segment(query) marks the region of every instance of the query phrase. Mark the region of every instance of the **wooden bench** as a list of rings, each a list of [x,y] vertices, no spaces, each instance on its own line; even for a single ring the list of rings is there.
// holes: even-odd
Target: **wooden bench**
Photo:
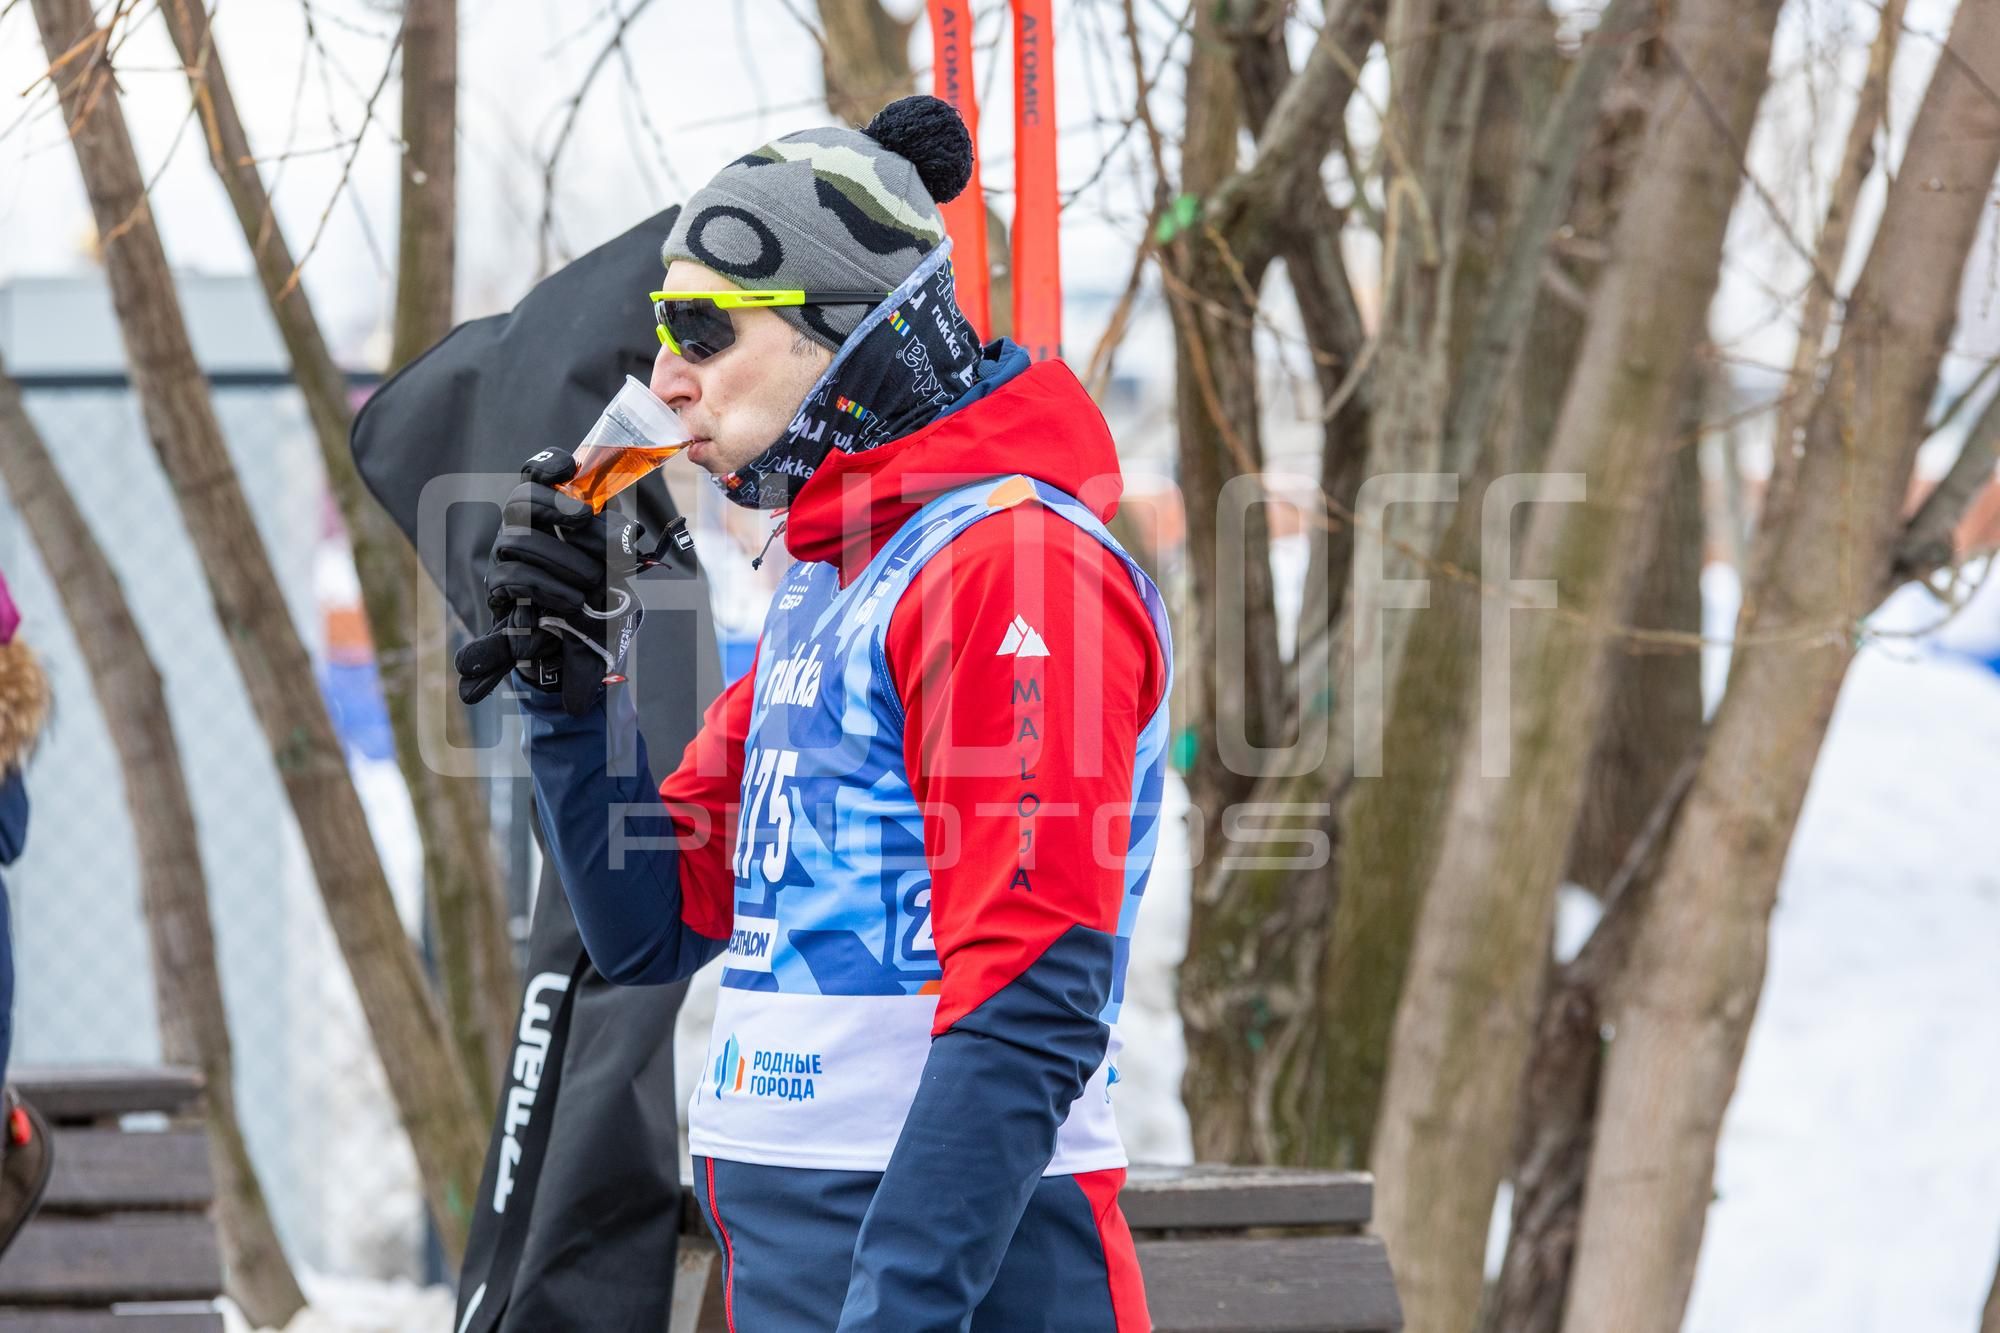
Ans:
[[[202,1078],[191,1069],[52,1069],[18,1071],[13,1081],[51,1123],[55,1168],[40,1211],[0,1259],[0,1333],[221,1333],[224,1321],[213,1305],[223,1286],[217,1233],[208,1211],[214,1194],[205,1132],[201,1126]]]
[[[1181,1167],[1134,1166],[1120,1199],[1138,1249],[1156,1333],[1391,1333],[1402,1328],[1402,1316],[1383,1242],[1364,1232],[1372,1211],[1372,1178],[1364,1174],[1213,1166]],[[721,1265],[690,1186],[684,1193],[680,1254],[669,1333],[720,1333],[724,1328]]]
[[[41,1211],[0,1260],[0,1333],[221,1333],[223,1323],[213,1304],[223,1285],[217,1237],[208,1210],[213,1194],[205,1134],[199,1123],[201,1080],[192,1070],[23,1070],[15,1081],[53,1125],[57,1164]],[[1372,1181],[1367,1175],[1254,1168],[1132,1167],[1121,1202],[1137,1244],[1157,1333],[1393,1333],[1403,1326],[1388,1259],[1380,1240],[1364,1233],[1372,1210]],[[720,1264],[691,1187],[684,1191],[680,1257],[669,1333],[706,1333],[724,1328]]]

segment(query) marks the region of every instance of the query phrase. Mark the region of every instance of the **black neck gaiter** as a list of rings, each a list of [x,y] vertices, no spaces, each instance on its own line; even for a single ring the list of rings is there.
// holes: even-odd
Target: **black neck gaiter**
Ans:
[[[733,503],[755,509],[782,509],[831,452],[858,453],[907,435],[932,421],[971,387],[983,352],[976,335],[957,305],[948,239],[931,252],[905,282],[855,328],[805,398],[786,432],[758,457],[728,476],[713,479]]]

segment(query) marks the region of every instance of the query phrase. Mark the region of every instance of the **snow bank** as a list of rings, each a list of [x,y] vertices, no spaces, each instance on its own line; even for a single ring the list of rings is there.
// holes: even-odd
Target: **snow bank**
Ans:
[[[254,1330],[230,1301],[221,1302],[226,1333],[450,1333],[454,1306],[453,1294],[443,1286],[418,1286],[406,1281],[381,1281],[333,1277],[307,1272],[299,1275],[310,1305],[280,1330]]]
[[[2000,1246],[2000,1024],[2000,858],[1994,857],[1996,757],[2000,757],[2000,677],[1963,655],[2000,623],[2000,599],[1982,596],[1939,646],[1889,641],[1864,650],[1849,675],[1810,789],[1773,918],[1768,976],[1737,1094],[1725,1123],[1712,1208],[1686,1332],[1917,1333],[1975,1328]],[[1876,623],[1917,627],[1937,617],[1906,593]]]

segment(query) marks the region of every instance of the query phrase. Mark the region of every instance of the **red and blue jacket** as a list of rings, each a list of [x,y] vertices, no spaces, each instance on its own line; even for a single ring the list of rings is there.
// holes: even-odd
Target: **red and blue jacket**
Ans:
[[[730,1254],[732,1313],[779,1309],[755,1279],[775,1269],[748,1244],[835,1251],[817,1299],[827,1328],[976,1329],[1029,1301],[1007,1281],[1054,1282],[1062,1246],[1049,1243],[1070,1209],[1098,1295],[1049,1328],[1145,1328],[1144,1297],[1116,1199],[1125,1159],[1109,1109],[1126,950],[1157,839],[1171,657],[1159,593],[1104,528],[1121,493],[1117,455],[1101,416],[1068,369],[1001,344],[970,393],[930,426],[866,453],[832,456],[798,493],[784,535],[795,562],[773,603],[753,670],[718,698],[678,766],[647,801],[645,756],[625,699],[578,720],[530,700],[529,750],[549,841],[595,965],[615,982],[667,982],[722,955],[724,970],[708,1070],[691,1101],[691,1140],[719,1241]],[[755,1171],[759,1210],[799,1189],[798,1214],[844,1219],[830,1228],[762,1224],[746,1209],[732,1237],[727,1183]]]

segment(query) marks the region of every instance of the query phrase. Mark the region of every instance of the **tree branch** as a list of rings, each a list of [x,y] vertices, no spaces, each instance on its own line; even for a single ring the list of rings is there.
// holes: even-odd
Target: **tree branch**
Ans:
[[[2000,1267],[1997,1267],[1985,1302],[1979,1333],[2000,1333]]]
[[[367,122],[373,117],[375,104],[390,81],[395,65],[396,50],[401,45],[401,30],[385,59],[381,76],[364,104],[362,129],[357,132],[334,189],[316,224],[313,234],[285,282],[281,296],[288,295],[299,282],[303,267],[317,250],[334,207],[344,193],[366,137]]]
[[[1890,74],[1908,0],[1885,0],[1865,76],[1813,255],[1813,273],[1805,294],[1787,394],[1780,404],[1773,433],[1772,470],[1764,501],[1770,513],[1781,514],[1789,502],[1799,461],[1794,442],[1806,407],[1812,402],[1825,339],[1837,299],[1835,285],[1847,249],[1856,202],[1875,163],[1874,137],[1886,111]]]
[[[549,273],[549,245],[554,228],[555,180],[560,160],[580,113],[581,107],[595,81],[614,53],[620,49],[631,25],[651,4],[653,0],[636,0],[631,9],[621,14],[608,41],[598,52],[587,69],[580,84],[567,103],[563,120],[549,153],[542,166],[543,206],[537,228],[537,277]]]
[[[1628,847],[1627,852],[1604,891],[1602,916],[1574,958],[1560,970],[1564,985],[1600,989],[1619,971],[1640,922],[1644,888],[1651,882],[1644,873],[1667,836],[1693,784],[1706,746],[1706,728],[1698,735],[1654,807]]]
[[[1462,474],[1472,466],[1506,377],[1528,338],[1549,241],[1570,195],[1575,173],[1597,121],[1604,91],[1645,19],[1653,12],[1653,0],[1613,0],[1544,121],[1525,169],[1530,185],[1505,233],[1510,241],[1465,360],[1449,414],[1442,457],[1444,471]]]
[[[910,36],[915,19],[901,20],[886,12],[879,0],[817,0],[822,29],[814,33],[820,49],[823,78],[828,106],[839,119],[856,126],[865,124],[885,102],[915,90],[909,55]]]
[[[1224,184],[1212,203],[1211,218],[1230,235],[1268,223],[1303,186],[1316,185],[1319,166],[1341,137],[1348,100],[1358,82],[1360,67],[1381,26],[1387,0],[1342,0],[1337,13],[1329,13],[1301,70],[1284,86],[1259,136],[1253,165]]]
[[[1920,579],[1951,563],[1955,555],[1954,534],[1967,509],[1982,489],[1995,481],[1996,454],[2000,452],[2000,394],[1993,396],[1968,435],[1957,459],[1904,527],[1879,595],[1883,596],[1904,582]]]

